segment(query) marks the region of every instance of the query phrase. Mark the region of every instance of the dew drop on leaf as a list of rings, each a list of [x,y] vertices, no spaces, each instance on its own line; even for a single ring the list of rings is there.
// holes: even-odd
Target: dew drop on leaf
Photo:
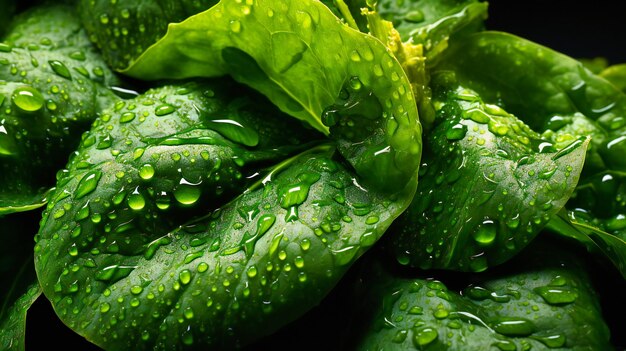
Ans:
[[[36,89],[32,87],[28,86],[20,86],[13,91],[11,98],[14,105],[19,109],[25,112],[34,112],[40,110],[44,105],[44,99],[41,93]]]

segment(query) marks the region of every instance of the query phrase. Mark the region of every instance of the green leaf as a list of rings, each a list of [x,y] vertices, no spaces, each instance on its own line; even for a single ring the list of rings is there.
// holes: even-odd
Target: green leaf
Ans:
[[[579,258],[555,245],[538,246],[533,244],[525,253],[488,274],[459,277],[448,277],[435,273],[395,275],[379,267],[372,268],[363,275],[364,284],[361,290],[366,292],[366,299],[362,303],[359,323],[363,332],[358,340],[358,350],[400,350],[413,349],[436,350],[613,350],[609,337],[609,329],[603,320],[599,302],[585,268]]]
[[[450,49],[439,69],[454,69],[460,81],[478,90],[486,100],[499,102],[522,117],[530,126],[544,131],[542,136],[560,146],[567,144],[583,136],[591,136],[591,142],[579,184],[566,206],[579,219],[570,223],[562,218],[555,221],[564,221],[552,228],[563,235],[575,238],[588,247],[600,246],[592,251],[604,253],[623,272],[623,242],[626,237],[625,205],[623,199],[626,194],[623,181],[626,165],[623,158],[626,136],[626,95],[610,82],[594,74],[578,61],[532,42],[506,33],[485,32],[470,36]]]
[[[591,252],[596,253],[600,252],[610,260],[620,272],[622,276],[626,279],[626,240],[622,237],[610,234],[603,230],[601,226],[596,224],[600,221],[593,219],[591,223],[582,218],[573,211],[562,211],[548,223],[547,227],[557,234],[562,236],[571,238],[581,243]],[[600,224],[607,224],[600,222]]]
[[[534,238],[550,218],[563,207],[576,187],[589,140],[581,139],[563,148],[557,149],[518,119],[497,106],[484,103],[475,92],[457,86],[453,81],[444,83],[436,91],[434,104],[437,108],[436,125],[426,138],[417,194],[410,207],[392,226],[392,248],[399,262],[426,269],[435,268],[468,271],[480,271],[504,262],[514,256]],[[452,79],[444,74],[436,79],[444,81]]]
[[[546,131],[543,136],[552,138],[554,142],[568,143],[583,135],[593,136],[584,174],[594,174],[609,169],[619,171],[626,171],[626,159],[621,156],[625,152],[626,114],[626,95],[609,82],[587,70],[581,62],[538,44],[510,34],[498,32],[481,32],[469,36],[458,42],[447,51],[442,63],[438,68],[454,70],[462,83],[475,90],[489,103],[501,102],[504,108],[520,117],[535,130]]]
[[[274,0],[263,0],[250,3],[233,0],[224,0],[215,6],[178,24],[171,25],[165,37],[151,47],[131,66],[122,72],[143,79],[221,76],[227,74],[261,92],[283,111],[308,123],[338,141],[340,151],[354,167],[364,183],[395,191],[404,186],[417,171],[421,149],[421,127],[418,121],[415,96],[401,66],[380,42],[374,38],[345,26],[323,3],[310,0],[285,3]]]
[[[179,22],[190,16],[207,9],[216,4],[218,0],[193,0],[171,1],[146,0],[134,1],[87,0],[79,0],[78,4],[79,14],[85,29],[94,43],[102,52],[105,61],[112,67],[118,69],[126,67],[146,49],[164,35],[170,23]]]
[[[0,249],[0,281],[2,288],[0,288],[0,350],[25,350],[26,315],[29,308],[41,293],[41,289],[37,281],[33,262],[32,239],[37,230],[37,225],[40,213],[34,211],[30,213],[20,213],[0,218],[0,235],[2,242]]]
[[[16,193],[0,192],[0,217],[8,214],[33,210],[41,207],[45,205],[47,201],[47,195],[50,190],[48,189],[42,189],[38,191],[33,191],[33,189],[27,188],[17,192]]]
[[[251,91],[225,81],[156,88],[132,101],[117,104],[96,121],[69,165],[67,175],[58,182],[43,219],[35,250],[35,260],[43,290],[63,322],[100,347],[111,349],[177,349],[187,345],[229,348],[244,345],[281,327],[317,304],[344,274],[350,265],[383,234],[389,225],[408,205],[416,187],[416,176],[401,193],[380,192],[361,185],[331,144],[312,146],[304,136],[311,135]]]
[[[626,63],[620,63],[622,64],[617,64],[607,67],[600,72],[599,71],[599,76],[600,76],[609,81],[622,92],[626,94]]]
[[[0,43],[0,102],[0,215],[40,207],[45,203],[45,192],[55,184],[55,174],[67,161],[68,154],[78,145],[80,133],[88,129],[103,105],[118,99],[108,87],[119,85],[119,81],[106,66],[89,42],[71,7],[59,5],[32,8],[16,17],[4,43]]]

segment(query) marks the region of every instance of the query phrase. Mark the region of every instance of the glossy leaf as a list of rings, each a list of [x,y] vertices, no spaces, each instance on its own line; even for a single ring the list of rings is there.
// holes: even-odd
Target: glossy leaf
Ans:
[[[562,211],[559,215],[554,218],[548,223],[547,227],[557,234],[562,236],[571,238],[585,245],[588,250],[593,253],[600,253],[609,258],[610,260],[619,271],[624,279],[626,279],[626,237],[623,235],[614,235],[607,232],[605,228],[612,224],[608,221],[601,221],[597,219],[586,219],[584,214],[576,213],[576,211]]]
[[[408,205],[415,188],[415,178],[404,192],[392,195],[361,187],[330,144],[316,147],[305,143],[307,133],[249,91],[234,99],[224,82],[157,89],[126,104],[119,104],[101,117],[84,137],[78,153],[72,158],[66,178],[61,179],[45,213],[36,248],[36,266],[45,293],[63,322],[92,342],[107,349],[182,349],[190,345],[228,348],[243,345],[276,330],[314,306],[333,287],[354,260],[378,240],[389,225]],[[221,129],[226,115],[238,133]],[[310,149],[298,156],[288,157],[298,151]],[[68,272],[65,267],[77,267]]]
[[[609,81],[625,94],[626,92],[626,63],[620,63],[622,64],[617,64],[607,67],[600,72],[599,73],[600,76]]]
[[[486,32],[471,36],[447,53],[448,57],[441,65],[441,69],[454,69],[461,80],[480,91],[488,100],[497,101],[513,111],[518,111],[530,125],[544,131],[543,136],[558,145],[564,145],[582,136],[591,136],[591,142],[580,183],[566,207],[577,212],[576,218],[585,218],[583,225],[578,221],[554,224],[553,229],[563,229],[563,235],[579,239],[585,246],[599,245],[603,253],[623,272],[623,261],[617,257],[622,256],[624,225],[620,225],[626,210],[623,200],[626,190],[622,184],[625,166],[623,154],[626,137],[626,96],[615,85],[591,72],[580,62],[547,48],[510,34],[494,32]],[[489,70],[478,68],[478,62],[485,66]],[[538,76],[545,77],[540,80],[532,78]],[[617,235],[616,239],[605,235]],[[506,83],[502,79],[503,75],[507,77]]]
[[[364,183],[397,191],[412,178],[418,168],[421,149],[421,127],[417,118],[416,100],[402,67],[380,42],[374,38],[347,27],[322,3],[309,0],[285,3],[281,1],[263,0],[250,3],[224,0],[217,5],[206,11],[170,27],[166,36],[150,48],[131,66],[124,73],[143,79],[221,76],[227,74],[263,93],[283,111],[308,123],[338,141],[340,151],[354,167]]]
[[[508,33],[494,32],[480,32],[472,35],[457,43],[454,48],[446,52],[446,57],[438,69],[453,69],[462,82],[479,93],[488,102],[502,104],[505,109],[519,116],[532,128],[539,131],[545,131],[544,136],[562,144],[571,142],[581,135],[592,136],[592,142],[587,159],[584,174],[593,174],[607,170],[625,171],[626,163],[622,155],[626,146],[626,95],[606,80],[591,73],[579,61],[540,45]]]
[[[510,259],[529,243],[555,214],[563,207],[575,188],[583,165],[588,140],[580,139],[563,148],[555,148],[517,118],[495,105],[487,104],[473,91],[459,87],[454,82],[443,84],[435,96],[434,106],[438,106],[436,126],[426,138],[417,193],[411,206],[392,226],[392,248],[399,262],[423,268],[438,268],[468,271],[481,271]],[[439,80],[452,79],[444,75]]]
[[[78,144],[80,134],[87,129],[104,105],[118,99],[107,86],[119,85],[119,81],[101,60],[87,39],[70,7],[58,5],[35,8],[17,16],[4,43],[0,43],[0,105],[0,206],[0,215],[39,207],[44,204],[46,191],[55,184],[55,172],[66,163],[68,155]]]
[[[121,0],[117,1],[103,0],[79,0],[78,6],[83,25],[89,34],[90,38],[101,51],[106,62],[114,68],[118,69],[126,67],[146,49],[164,35],[170,23],[179,22],[190,16],[207,9],[215,4],[218,0],[185,0],[179,1],[137,0]]]
[[[397,277],[382,269],[371,269],[363,278],[365,282],[361,290],[366,291],[367,298],[363,303],[361,322],[363,333],[355,350],[404,350],[408,349],[443,350],[613,350],[609,337],[609,330],[603,320],[598,298],[582,263],[578,257],[555,246],[544,246],[532,245],[526,252],[492,273],[451,280],[440,278],[434,273],[419,277],[413,275]]]

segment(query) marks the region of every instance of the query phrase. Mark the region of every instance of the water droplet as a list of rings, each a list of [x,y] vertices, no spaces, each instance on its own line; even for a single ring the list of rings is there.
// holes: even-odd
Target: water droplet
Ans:
[[[237,20],[233,20],[231,21],[230,22],[230,28],[232,32],[236,33],[240,33],[242,28],[241,22]]]
[[[55,60],[50,60],[48,62],[53,71],[58,75],[62,77],[70,80],[72,79],[71,74],[69,70],[61,61]]]
[[[138,187],[136,187],[132,193],[128,196],[127,200],[128,206],[133,210],[137,210],[135,211],[142,210],[145,206],[146,202],[143,196],[140,192]]]
[[[457,123],[446,130],[446,138],[451,141],[459,140],[464,138],[467,132],[467,126],[463,124],[459,123]]]
[[[102,175],[100,171],[95,170],[88,173],[84,175],[77,186],[76,190],[74,193],[74,198],[79,199],[85,196],[95,190]]]
[[[503,317],[497,320],[493,326],[494,330],[499,333],[508,336],[527,336],[533,333],[535,329],[534,324],[530,321],[526,319],[520,318],[513,318]]]
[[[425,346],[430,344],[435,341],[438,337],[438,333],[436,329],[429,327],[421,327],[413,330],[413,342],[416,348],[422,349]]]
[[[100,305],[100,311],[101,313],[105,313],[109,311],[110,309],[110,304],[106,302],[105,302]]]
[[[173,193],[175,199],[181,204],[186,206],[193,205],[200,198],[201,194],[201,190],[200,186],[202,182],[194,183],[191,182],[182,177],[180,181]]]
[[[515,343],[509,340],[499,340],[492,344],[502,351],[516,351],[517,347]]]
[[[550,348],[560,348],[564,346],[566,341],[566,337],[564,335],[558,334],[554,334],[556,335],[542,336],[531,336],[532,338],[541,342]]]
[[[321,176],[317,173],[308,172],[297,176],[300,182],[279,188],[280,204],[282,208],[287,209],[290,207],[300,205],[307,199],[310,187],[312,185],[319,180]]]
[[[481,246],[487,246],[493,244],[497,234],[496,226],[493,220],[484,220],[472,234],[473,239]]]
[[[168,104],[164,104],[157,107],[156,107],[155,111],[155,115],[158,116],[164,116],[172,113],[177,109],[173,106]]]
[[[182,333],[181,338],[181,339],[184,345],[192,345],[194,342],[193,334],[190,327],[189,327]]]
[[[151,179],[154,175],[154,169],[152,165],[150,164],[145,164],[140,168],[139,173],[140,177],[145,180],[147,180]]]
[[[112,145],[113,139],[111,135],[107,133],[104,137],[101,137],[97,145],[96,146],[97,149],[101,150],[109,148]]]
[[[112,265],[106,267],[99,271],[95,275],[95,279],[101,281],[106,281],[112,283],[117,281],[128,276],[137,266],[116,265]]]
[[[120,123],[127,123],[135,119],[136,115],[134,112],[126,112],[122,114],[120,118]]]
[[[185,269],[179,273],[179,282],[180,280],[181,284],[186,285],[190,283],[192,276],[191,270]]]
[[[418,23],[424,21],[424,15],[422,11],[418,10],[414,10],[409,12],[405,15],[404,19],[409,22]]]
[[[32,87],[28,86],[20,86],[13,91],[11,98],[14,105],[21,110],[25,112],[34,112],[40,110],[44,105],[44,99],[41,93],[36,89]]]
[[[142,287],[138,285],[133,285],[130,290],[131,294],[136,295],[140,294],[143,290],[143,288]]]
[[[572,303],[577,299],[578,295],[576,291],[565,288],[546,286],[534,288],[534,291],[540,295],[547,303],[554,305],[560,305]]]
[[[560,150],[551,157],[552,160],[556,160],[572,152],[582,145],[585,141],[585,137],[580,137],[580,138],[571,143]],[[608,145],[607,143],[607,147],[608,149]]]

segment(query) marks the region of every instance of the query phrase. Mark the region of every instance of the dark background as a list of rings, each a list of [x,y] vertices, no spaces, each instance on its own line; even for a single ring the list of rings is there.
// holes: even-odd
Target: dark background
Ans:
[[[489,2],[489,17],[486,22],[487,29],[506,31],[523,37],[552,48],[575,58],[586,58],[605,57],[611,63],[619,63],[626,62],[626,13],[623,9],[626,1],[620,0],[600,0],[580,2],[574,1],[534,0],[494,0]]]

